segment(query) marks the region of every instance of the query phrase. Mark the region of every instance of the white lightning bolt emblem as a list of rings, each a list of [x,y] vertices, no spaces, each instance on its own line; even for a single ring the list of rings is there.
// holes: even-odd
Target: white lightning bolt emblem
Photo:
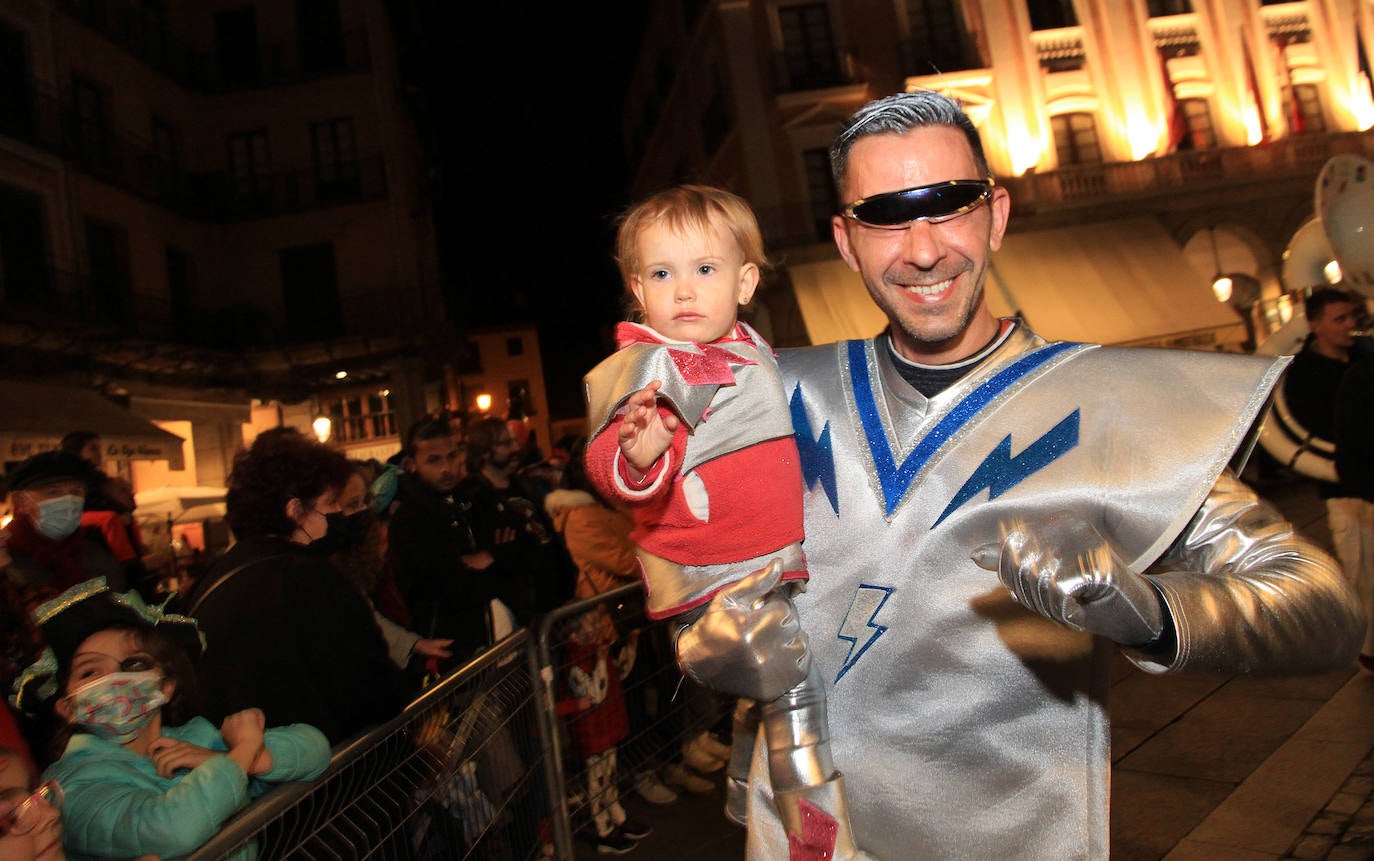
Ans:
[[[861,584],[842,623],[837,637],[850,643],[849,651],[835,681],[839,681],[877,639],[887,630],[887,626],[876,623],[876,617],[894,590],[890,587],[884,587]]]

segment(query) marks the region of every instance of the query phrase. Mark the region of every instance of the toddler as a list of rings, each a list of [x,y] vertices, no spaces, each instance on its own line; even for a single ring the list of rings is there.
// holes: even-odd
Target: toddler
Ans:
[[[592,433],[585,456],[588,475],[605,497],[627,506],[637,522],[634,530],[650,619],[674,619],[678,663],[705,686],[758,702],[776,803],[788,830],[794,858],[807,857],[830,838],[816,835],[818,821],[835,833],[835,858],[862,857],[852,845],[842,779],[831,761],[823,686],[791,603],[792,588],[806,580],[802,522],[803,484],[788,404],[770,345],[736,313],[751,300],[767,263],[758,224],[747,203],[732,193],[708,186],[686,185],[660,192],[632,208],[621,221],[617,238],[617,262],[643,322],[621,322],[616,331],[618,350],[584,378]],[[727,785],[727,815],[743,823],[753,736],[738,720]],[[741,611],[771,614],[770,637],[743,644],[712,636],[714,615]]]

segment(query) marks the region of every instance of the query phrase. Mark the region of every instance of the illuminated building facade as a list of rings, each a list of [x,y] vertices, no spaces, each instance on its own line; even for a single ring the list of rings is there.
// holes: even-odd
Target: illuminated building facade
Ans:
[[[869,99],[904,89],[933,88],[960,99],[979,128],[995,178],[1010,191],[1014,211],[1006,246],[996,254],[987,293],[995,312],[1020,313],[1049,338],[1239,350],[1263,338],[1292,312],[1292,294],[1317,284],[1283,284],[1283,255],[1293,236],[1313,215],[1313,184],[1323,163],[1338,152],[1374,155],[1374,106],[1367,58],[1374,41],[1374,4],[1369,0],[1302,0],[1274,4],[1255,0],[895,0],[867,3],[814,0],[668,1],[655,4],[626,107],[623,133],[634,165],[633,197],[680,180],[721,184],[748,197],[760,215],[771,255],[785,263],[756,318],[780,346],[866,335],[882,323],[830,242],[830,217],[840,206],[830,180],[826,151],[842,119]],[[1225,273],[1258,287],[1259,299],[1239,294],[1224,306],[1211,294],[1213,277]]]

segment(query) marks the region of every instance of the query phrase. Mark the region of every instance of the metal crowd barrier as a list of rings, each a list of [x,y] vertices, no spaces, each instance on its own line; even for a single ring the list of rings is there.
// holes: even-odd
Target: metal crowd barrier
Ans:
[[[534,630],[521,629],[429,687],[395,719],[336,748],[329,769],[315,781],[279,785],[248,806],[186,861],[221,859],[245,849],[261,861],[286,858],[313,861],[365,859],[479,859],[497,861],[575,857],[574,840],[596,838],[592,816],[602,803],[631,794],[637,775],[677,759],[684,741],[728,717],[729,703],[682,679],[671,657],[667,625],[649,623],[643,614],[642,588],[633,584],[588,600],[571,603],[545,616]],[[606,780],[603,757],[596,781],[589,783],[588,763],[572,740],[591,708],[559,716],[559,702],[576,698],[569,692],[568,633],[590,612],[614,634],[606,645],[611,660],[632,646],[634,664],[620,685],[630,732],[616,743],[615,769]],[[613,699],[598,706],[619,708]]]

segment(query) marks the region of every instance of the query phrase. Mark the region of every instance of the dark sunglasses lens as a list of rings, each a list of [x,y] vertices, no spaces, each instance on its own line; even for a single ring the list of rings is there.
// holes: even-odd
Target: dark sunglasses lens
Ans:
[[[897,225],[920,219],[937,218],[955,213],[973,204],[986,192],[987,186],[978,183],[965,185],[946,185],[920,188],[876,196],[853,209],[854,216],[862,222],[877,225]]]

